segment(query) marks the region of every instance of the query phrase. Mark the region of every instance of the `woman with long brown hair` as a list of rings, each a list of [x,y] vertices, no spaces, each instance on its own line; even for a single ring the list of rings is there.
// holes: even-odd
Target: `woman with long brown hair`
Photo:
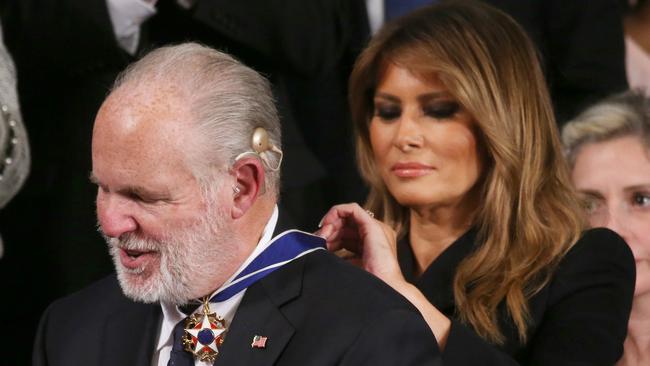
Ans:
[[[534,48],[520,27],[506,14],[483,4],[463,1],[441,3],[418,11],[382,28],[356,62],[350,81],[350,100],[356,132],[357,151],[360,169],[371,190],[364,210],[356,204],[337,205],[325,215],[320,232],[332,250],[343,248],[358,256],[363,267],[379,277],[411,301],[420,310],[440,344],[445,365],[498,364],[569,365],[612,365],[621,355],[634,285],[634,259],[621,237],[604,228],[583,232],[585,225],[579,201],[571,187],[546,86]]]

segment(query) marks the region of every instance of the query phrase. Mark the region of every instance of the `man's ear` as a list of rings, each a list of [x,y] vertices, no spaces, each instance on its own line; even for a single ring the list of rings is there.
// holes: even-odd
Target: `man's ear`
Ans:
[[[237,219],[243,216],[256,201],[258,196],[262,194],[264,190],[265,174],[264,168],[261,160],[257,157],[250,156],[238,159],[233,165],[231,169],[231,173],[235,179],[235,185],[233,188],[233,206],[231,214],[233,219]]]

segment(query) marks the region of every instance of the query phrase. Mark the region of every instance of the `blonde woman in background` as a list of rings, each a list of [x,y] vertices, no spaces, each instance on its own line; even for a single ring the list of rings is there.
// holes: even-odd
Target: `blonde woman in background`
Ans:
[[[637,276],[631,315],[623,356],[617,365],[650,365],[650,100],[641,91],[630,91],[612,97],[592,106],[564,127],[562,137],[572,169],[573,181],[586,202],[590,224],[595,227],[607,227],[619,233],[630,246],[635,257]]]
[[[614,365],[622,353],[634,285],[634,262],[629,248],[617,234],[604,228],[583,232],[585,225],[579,201],[572,188],[544,79],[533,46],[520,27],[506,14],[479,2],[444,2],[422,9],[382,28],[358,59],[350,80],[350,100],[355,126],[360,169],[371,190],[364,210],[356,204],[335,205],[323,218],[320,234],[327,238],[330,250],[343,248],[353,253],[362,266],[406,297],[420,310],[439,342],[444,365]]]

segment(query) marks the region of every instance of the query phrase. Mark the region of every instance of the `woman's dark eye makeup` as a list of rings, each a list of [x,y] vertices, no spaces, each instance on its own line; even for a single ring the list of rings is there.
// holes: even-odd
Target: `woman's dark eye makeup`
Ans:
[[[459,110],[460,106],[457,102],[453,101],[441,101],[437,102],[432,102],[424,106],[424,114],[430,117],[438,119],[445,119],[453,117]]]
[[[422,106],[423,114],[426,116],[437,119],[447,119],[452,117],[460,110],[460,105],[454,101],[440,101],[438,102],[429,102]],[[402,110],[399,104],[391,103],[390,104],[382,102],[375,102],[374,111],[374,115],[384,120],[392,120],[400,117]]]
[[[374,115],[384,120],[392,120],[400,117],[401,113],[401,108],[398,104],[375,103],[374,111]]]

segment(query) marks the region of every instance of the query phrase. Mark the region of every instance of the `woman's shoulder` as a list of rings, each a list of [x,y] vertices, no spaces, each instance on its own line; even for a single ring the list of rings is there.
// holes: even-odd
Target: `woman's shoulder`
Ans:
[[[607,229],[599,228],[585,231],[559,264],[549,284],[532,299],[532,313],[537,321],[533,344],[529,346],[536,354],[544,357],[544,362],[534,362],[541,364],[557,364],[559,360],[567,360],[566,349],[572,349],[572,359],[582,359],[584,364],[612,364],[621,357],[633,297],[635,281],[635,263],[631,251],[623,239],[616,233]]]
[[[615,232],[606,228],[593,228],[585,231],[564,257],[557,268],[552,284],[559,291],[592,286],[607,284],[611,285],[618,284],[627,290],[633,291],[635,278],[635,262],[632,252],[622,237]]]
[[[622,237],[612,230],[605,228],[593,228],[583,232],[581,236],[568,252],[562,263],[566,263],[581,262],[587,264],[592,262],[596,263],[610,262],[624,264],[634,267],[634,260],[633,255],[629,247]]]

